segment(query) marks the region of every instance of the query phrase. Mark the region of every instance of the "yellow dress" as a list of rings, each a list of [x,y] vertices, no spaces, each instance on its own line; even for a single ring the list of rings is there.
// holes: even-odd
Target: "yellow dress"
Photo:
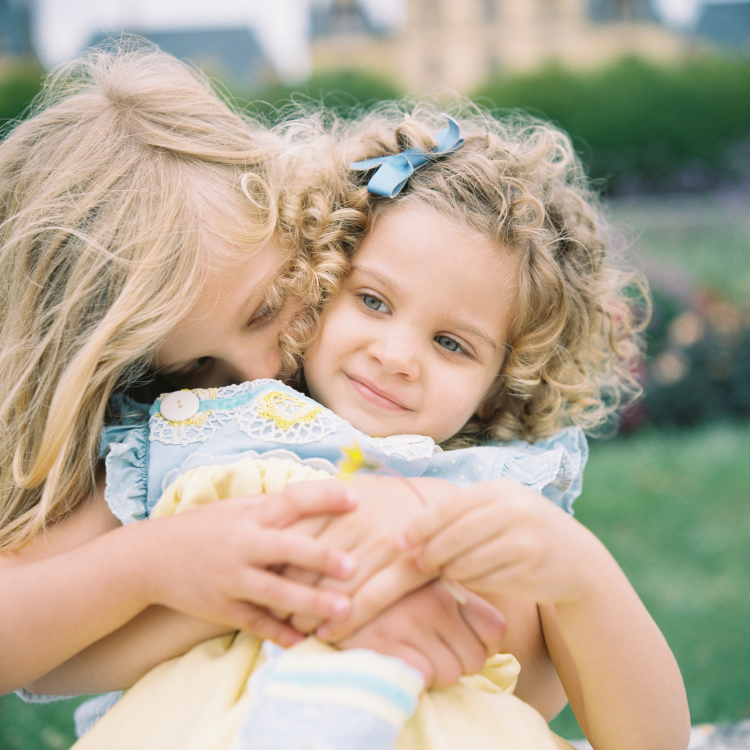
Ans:
[[[107,714],[75,745],[73,750],[235,750],[238,731],[253,699],[248,680],[263,661],[259,639],[244,632],[204,642],[184,655],[160,665],[139,680]],[[452,687],[424,692],[416,712],[404,728],[397,743],[396,750],[559,750],[573,747],[553,734],[539,712],[512,695],[520,668],[514,656],[501,654],[490,658],[479,674],[462,678]],[[328,473],[289,459],[245,459],[230,465],[201,467],[187,472],[168,488],[151,515],[157,518],[228,497],[280,492],[290,482],[331,478]],[[320,652],[334,649],[312,637],[292,648]]]

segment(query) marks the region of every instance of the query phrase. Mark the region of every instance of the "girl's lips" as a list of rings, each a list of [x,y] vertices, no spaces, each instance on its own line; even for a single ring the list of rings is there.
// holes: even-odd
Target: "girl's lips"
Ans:
[[[406,406],[397,401],[390,395],[366,381],[347,375],[347,377],[353,388],[363,399],[378,407],[394,411],[411,411]]]

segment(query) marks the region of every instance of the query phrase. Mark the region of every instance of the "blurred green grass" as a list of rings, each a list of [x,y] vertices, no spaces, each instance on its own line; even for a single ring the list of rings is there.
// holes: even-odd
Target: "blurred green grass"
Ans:
[[[691,432],[646,432],[616,441],[593,445],[582,495],[576,503],[576,517],[603,540],[635,587],[674,651],[685,680],[694,723],[741,720],[750,717],[750,643],[746,632],[750,621],[750,600],[746,589],[750,576],[750,514],[747,507],[750,496],[750,425],[715,425]],[[558,733],[568,737],[582,736],[568,708],[552,725]]]
[[[82,699],[67,700],[45,705],[26,704],[14,695],[10,695],[0,698],[0,750],[66,750],[76,741],[73,726],[72,713]]]

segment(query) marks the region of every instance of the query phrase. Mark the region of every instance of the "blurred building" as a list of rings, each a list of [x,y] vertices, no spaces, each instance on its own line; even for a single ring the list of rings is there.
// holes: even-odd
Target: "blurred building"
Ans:
[[[636,56],[659,61],[677,61],[690,53],[691,41],[659,24],[653,14],[648,0],[406,0],[407,18],[404,28],[390,35],[371,30],[365,21],[358,23],[350,21],[357,15],[364,15],[355,0],[334,0],[317,22],[318,32],[311,44],[313,67],[317,71],[343,68],[365,70],[391,78],[408,92],[421,93],[444,87],[467,95],[491,75],[531,70],[551,61],[573,68],[594,67],[624,56]]]
[[[743,2],[735,2],[712,2],[704,5],[696,27],[696,34],[700,37],[707,39],[722,48],[745,54],[750,53],[750,0]]]
[[[314,5],[311,10],[310,47],[314,72],[334,70],[360,70],[396,81],[400,80],[397,71],[403,45],[400,34],[394,34],[392,29],[376,25],[370,16],[356,0],[333,0],[329,6]]]

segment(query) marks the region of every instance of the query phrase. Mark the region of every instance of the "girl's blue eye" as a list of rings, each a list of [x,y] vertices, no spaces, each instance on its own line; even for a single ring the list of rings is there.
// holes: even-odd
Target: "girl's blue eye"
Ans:
[[[455,340],[445,335],[439,335],[434,339],[437,344],[448,351],[453,352],[460,352],[465,353],[465,349]]]
[[[360,296],[363,304],[369,309],[380,312],[389,312],[387,305],[377,296],[370,294],[362,294]]]

